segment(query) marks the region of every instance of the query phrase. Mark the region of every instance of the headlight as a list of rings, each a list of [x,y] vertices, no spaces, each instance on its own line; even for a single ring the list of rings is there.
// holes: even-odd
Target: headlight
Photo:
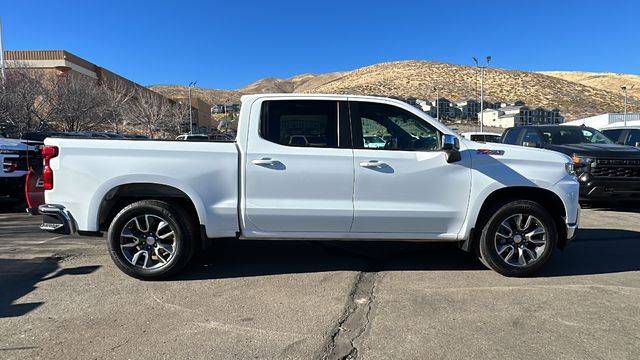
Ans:
[[[574,164],[575,163],[569,162],[565,164],[565,169],[569,175],[575,176],[576,174],[576,172]]]
[[[595,159],[588,157],[578,155],[574,154],[572,157],[573,165],[573,167],[575,174],[579,176],[585,173],[589,172],[589,168],[595,165]]]
[[[587,157],[576,155],[574,154],[572,157],[573,163],[576,164],[584,164],[584,165],[593,163],[594,161],[594,159]]]

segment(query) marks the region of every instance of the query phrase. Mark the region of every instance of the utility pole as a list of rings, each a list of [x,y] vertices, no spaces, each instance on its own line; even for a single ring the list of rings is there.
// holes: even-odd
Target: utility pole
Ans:
[[[196,86],[197,81],[198,80],[190,82],[188,87],[189,107],[190,127],[189,135],[190,134],[192,134],[193,128],[192,106],[192,100],[191,89]]]
[[[624,125],[626,128],[627,124],[627,86],[625,85],[620,86],[624,93]],[[632,90],[635,85],[633,85],[628,89],[631,90]]]
[[[439,112],[440,112],[439,107],[439,91],[440,89],[436,87],[433,87],[433,90],[436,91],[436,105],[437,115],[436,119],[439,121],[440,121]]]
[[[480,65],[476,57],[473,57],[473,60],[478,68],[481,70],[480,81],[480,132],[483,132],[483,115],[484,111],[483,94],[483,89],[484,71],[489,65],[491,60],[491,56],[486,56],[486,65]]]
[[[5,65],[4,50],[3,43],[2,24],[1,17],[0,20],[0,65],[1,71],[0,69],[1,74],[0,75],[2,79],[2,88],[4,89],[6,81]]]

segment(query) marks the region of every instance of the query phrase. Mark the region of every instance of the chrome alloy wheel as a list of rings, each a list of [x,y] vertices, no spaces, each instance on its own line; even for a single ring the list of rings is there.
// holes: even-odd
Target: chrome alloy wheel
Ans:
[[[541,221],[537,218],[531,215],[523,214],[516,214],[509,217],[502,222],[495,233],[494,241],[495,249],[504,262],[512,266],[519,267],[528,266],[538,261],[545,251],[547,244],[547,233]]]
[[[135,217],[127,222],[120,234],[120,248],[123,255],[132,265],[147,270],[159,269],[169,263],[173,258],[177,245],[175,236],[175,232],[171,225],[164,219],[156,215],[144,214]]]

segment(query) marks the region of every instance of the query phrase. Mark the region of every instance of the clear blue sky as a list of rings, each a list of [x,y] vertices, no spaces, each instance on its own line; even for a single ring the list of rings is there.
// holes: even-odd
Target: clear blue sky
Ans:
[[[201,87],[234,89],[264,77],[286,77],[309,72],[317,73],[348,70],[384,61],[416,59],[471,65],[471,56],[492,55],[494,66],[506,69],[599,71],[640,74],[640,1],[543,0],[533,1],[350,1],[346,0],[244,1],[237,0],[219,1],[120,0],[102,1],[30,0],[5,3],[1,12],[5,50],[64,49],[142,84],[186,84],[196,79]]]

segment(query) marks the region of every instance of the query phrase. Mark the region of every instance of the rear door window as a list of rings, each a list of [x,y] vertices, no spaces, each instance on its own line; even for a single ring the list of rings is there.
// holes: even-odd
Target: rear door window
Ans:
[[[312,100],[275,100],[263,102],[260,132],[264,139],[284,146],[307,147],[334,148],[338,147],[338,101]]]

